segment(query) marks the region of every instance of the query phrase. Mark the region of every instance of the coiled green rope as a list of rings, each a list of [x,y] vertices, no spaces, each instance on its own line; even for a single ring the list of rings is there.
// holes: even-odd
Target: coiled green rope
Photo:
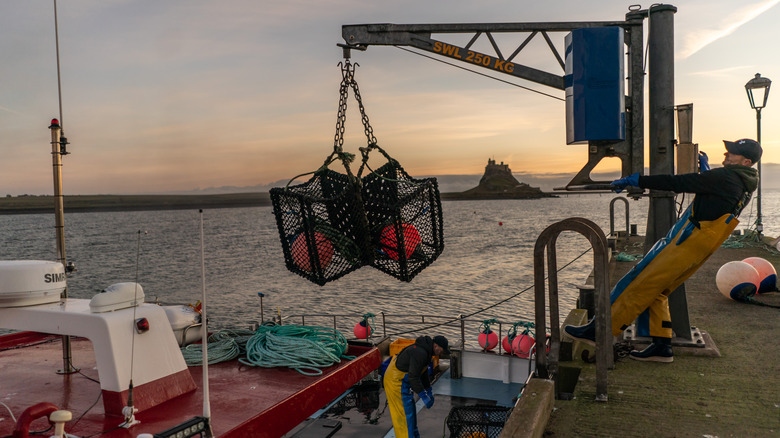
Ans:
[[[338,363],[343,359],[354,359],[354,356],[346,356],[347,346],[346,338],[339,332],[328,328],[313,326],[287,325],[283,326],[261,326],[254,332],[247,330],[222,330],[211,335],[208,339],[208,364],[214,364],[239,358],[240,362],[247,365],[266,367],[286,367],[294,369],[306,375],[322,375],[322,369]],[[187,366],[202,366],[202,344],[190,344],[181,349]]]
[[[246,358],[239,358],[239,362],[250,366],[273,367],[286,367],[294,369],[305,375],[320,375],[324,372],[320,369],[339,363],[342,358],[354,360],[354,356],[345,356],[347,349],[347,340],[340,332],[328,328],[313,326],[286,325],[284,326],[261,326],[246,343]]]
[[[210,365],[234,359],[245,353],[245,346],[248,340],[254,333],[250,330],[240,330],[223,330],[215,333],[210,336],[207,341],[208,349],[208,364]],[[188,366],[202,366],[202,344],[190,344],[181,349],[185,361]]]

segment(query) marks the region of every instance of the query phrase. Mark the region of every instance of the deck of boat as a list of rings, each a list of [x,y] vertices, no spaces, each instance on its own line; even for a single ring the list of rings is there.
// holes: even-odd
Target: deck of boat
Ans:
[[[365,382],[353,388],[341,398],[322,411],[317,413],[285,436],[292,438],[306,438],[336,436],[345,438],[358,437],[393,437],[392,423],[386,397],[380,382]],[[449,368],[443,370],[434,383],[433,388],[435,403],[431,409],[425,409],[421,401],[417,403],[418,428],[421,436],[440,436],[447,430],[446,436],[450,436],[451,429],[446,424],[454,407],[466,412],[476,412],[493,408],[499,415],[512,408],[523,387],[523,383],[504,383],[499,380],[464,377],[456,379],[451,378]],[[496,431],[500,431],[500,426],[492,426]]]
[[[73,366],[80,369],[79,373],[68,375],[56,374],[62,367],[62,350],[59,336],[24,332],[0,338],[0,399],[18,418],[23,410],[39,402],[48,402],[73,413],[73,420],[67,424],[66,431],[77,436],[99,435],[106,438],[135,437],[141,433],[159,433],[193,417],[203,414],[202,367],[190,367],[189,371],[198,386],[197,390],[175,398],[156,407],[136,414],[139,424],[130,429],[117,429],[123,418],[105,416],[91,341],[83,338],[72,338]],[[236,360],[209,366],[211,423],[215,437],[279,437],[337,397],[380,365],[381,355],[378,349],[352,345],[347,353],[358,358],[326,368],[321,376],[307,376],[288,368],[261,368],[242,365]],[[15,424],[6,408],[0,406],[0,437],[10,436]],[[45,430],[49,424],[41,419],[33,423],[30,431]],[[149,357],[136,360],[155,360]]]

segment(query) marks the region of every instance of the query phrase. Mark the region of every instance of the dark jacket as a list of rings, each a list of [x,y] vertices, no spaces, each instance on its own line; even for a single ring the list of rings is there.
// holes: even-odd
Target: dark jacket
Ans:
[[[427,335],[416,338],[415,343],[403,349],[398,355],[396,362],[396,367],[401,371],[407,373],[409,383],[413,391],[418,394],[431,386],[427,370],[433,356],[433,339]]]
[[[726,165],[725,167],[712,169],[704,172],[679,175],[655,175],[639,177],[639,187],[644,188],[673,191],[677,193],[696,193],[693,203],[693,215],[697,221],[709,221],[717,219],[725,214],[733,214],[738,215],[748,202],[753,191],[757,188],[758,178],[756,169],[739,165]]]

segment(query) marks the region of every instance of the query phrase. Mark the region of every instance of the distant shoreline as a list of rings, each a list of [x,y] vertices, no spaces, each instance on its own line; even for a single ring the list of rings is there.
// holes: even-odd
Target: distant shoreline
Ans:
[[[271,206],[270,194],[266,192],[242,193],[207,195],[66,195],[63,200],[65,213],[131,211],[198,209]],[[21,196],[0,198],[0,215],[33,214],[44,214],[54,212],[55,196],[47,195],[45,196]],[[440,198],[444,201],[455,200],[488,200],[533,199],[501,194],[487,195],[479,197],[465,196],[457,193],[442,193]],[[555,197],[554,193],[544,193],[545,197]]]

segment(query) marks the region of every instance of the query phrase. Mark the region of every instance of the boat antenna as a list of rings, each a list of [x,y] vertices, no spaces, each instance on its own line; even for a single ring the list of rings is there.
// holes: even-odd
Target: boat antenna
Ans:
[[[128,392],[127,406],[123,408],[122,413],[125,418],[125,422],[120,425],[124,428],[129,428],[141,422],[133,416],[139,410],[134,407],[134,399],[133,395],[134,391],[133,381],[134,369],[134,357],[135,331],[137,331],[138,323],[136,316],[136,310],[138,305],[138,301],[140,252],[141,236],[143,230],[138,230],[135,278],[133,305],[133,330],[131,334],[130,378]],[[149,234],[145,230],[142,234]]]
[[[203,398],[203,416],[206,420],[205,423],[206,429],[203,436],[209,437],[213,436],[210,424],[210,418],[211,414],[210,407],[209,384],[208,373],[208,338],[207,317],[206,282],[204,246],[203,209],[199,209],[200,221],[201,266],[202,286],[201,309],[201,328],[202,350],[202,358]]]
[[[61,89],[61,75],[60,64],[59,45],[58,30],[57,7],[57,0],[53,0],[54,10],[55,37],[57,71],[58,89],[59,117],[60,126],[63,126],[62,94]]]

